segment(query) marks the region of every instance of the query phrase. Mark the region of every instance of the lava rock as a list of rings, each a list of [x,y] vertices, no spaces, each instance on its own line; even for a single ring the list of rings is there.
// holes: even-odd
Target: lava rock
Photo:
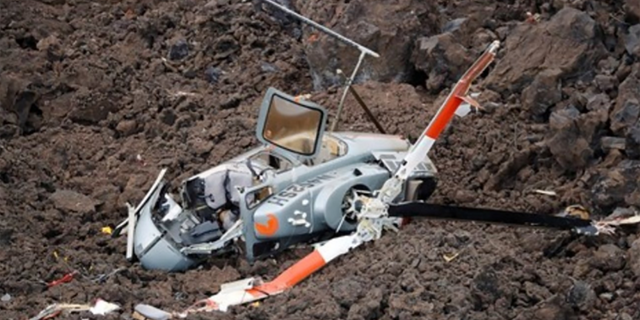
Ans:
[[[572,319],[575,313],[571,308],[562,301],[562,297],[559,295],[557,295],[540,304],[540,307],[534,310],[527,319],[534,320],[567,320]]]
[[[611,116],[611,130],[616,133],[623,134],[630,129],[631,126],[638,121],[640,114],[640,103],[635,99],[631,99],[624,102],[621,107],[615,109]]]
[[[636,57],[640,57],[640,24],[632,26],[628,29],[628,33],[624,34],[622,38],[624,42],[625,49],[629,56]]]
[[[559,77],[563,72],[559,69],[548,69],[543,71],[535,77],[534,81],[522,91],[521,100],[523,107],[531,112],[534,116],[541,116],[546,113],[549,108],[562,100],[562,92],[558,84]]]
[[[592,304],[596,298],[596,294],[592,287],[587,283],[580,281],[576,281],[567,294],[566,299],[567,303],[573,307],[583,311],[588,309],[592,307]]]
[[[457,190],[453,198],[456,203],[462,204],[469,203],[473,202],[476,198],[476,194],[468,190]]]
[[[394,0],[369,1],[365,0],[354,0],[348,2],[302,1],[297,4],[300,13],[319,23],[331,25],[332,29],[360,44],[380,54],[380,58],[365,58],[355,82],[363,82],[369,80],[384,82],[405,82],[411,79],[414,67],[409,59],[416,38],[439,33],[442,22],[437,7],[432,1],[406,0],[400,5]],[[352,70],[359,56],[359,51],[350,46],[341,44],[333,38],[306,27],[304,38],[310,39],[304,48],[314,81],[314,88],[318,89],[341,83],[340,76],[336,75],[335,69]]]
[[[627,252],[627,257],[629,269],[633,272],[636,277],[640,277],[640,239],[636,239],[631,245]]]
[[[473,61],[465,47],[460,44],[455,36],[451,33],[446,33],[431,37],[422,37],[416,41],[416,45],[411,56],[411,60],[415,65],[416,69],[422,71],[428,75],[427,88],[433,92],[437,92],[442,89],[446,81],[455,81],[460,78]]]
[[[571,171],[575,171],[585,167],[593,155],[593,151],[590,146],[590,144],[595,126],[591,130],[590,126],[585,126],[590,119],[590,117],[581,118],[579,112],[575,107],[571,107],[553,112],[550,117],[550,124],[553,134],[547,141],[547,146],[557,162],[566,170]]]
[[[221,75],[222,75],[222,71],[218,68],[211,66],[205,70],[204,75],[205,73],[205,78],[209,83],[214,84],[218,82]]]
[[[640,160],[622,160],[615,167],[602,169],[593,177],[591,192],[591,198],[595,206],[605,211],[609,211],[618,206],[625,206],[636,200],[630,196],[638,188],[636,177],[640,176]]]
[[[513,296],[515,289],[510,283],[505,283],[500,277],[502,274],[497,273],[493,266],[489,266],[479,272],[473,279],[471,291],[471,297],[474,305],[481,306],[490,306],[503,297],[508,299]]]
[[[135,133],[137,129],[138,128],[137,123],[135,120],[131,119],[132,120],[124,120],[120,121],[116,127],[116,131],[120,133],[120,134],[124,136],[128,136]]]
[[[634,159],[640,159],[640,119],[627,132],[625,141],[626,145],[626,153],[629,158]]]
[[[119,108],[113,101],[111,97],[103,96],[98,93],[87,93],[85,94],[81,94],[74,96],[71,100],[76,107],[70,111],[69,118],[74,122],[85,125],[97,124],[101,121],[107,119],[109,113],[116,112]]]
[[[222,101],[220,107],[223,109],[230,109],[235,108],[239,105],[241,101],[238,95],[233,95]]]
[[[595,77],[595,81],[597,88],[604,92],[610,92],[614,90],[617,86],[618,85],[616,77],[611,75],[598,75]]]
[[[604,110],[608,113],[612,106],[612,102],[607,94],[601,93],[602,94],[598,94],[590,96],[587,100],[586,109],[590,111]]]
[[[189,48],[187,42],[183,39],[179,39],[172,45],[169,51],[168,58],[171,60],[180,60],[188,56],[189,52]]]
[[[80,213],[87,213],[94,212],[96,203],[97,202],[87,196],[71,190],[57,190],[49,198],[53,203],[56,208],[64,211],[68,211]]]
[[[171,126],[176,122],[177,116],[173,110],[171,109],[163,109],[160,115],[160,120],[164,123],[170,126]]]
[[[64,55],[62,51],[62,46],[58,37],[54,33],[45,38],[39,40],[36,46],[39,51],[47,52],[47,56],[50,61],[58,60]]]
[[[468,19],[466,18],[458,18],[453,20],[449,21],[444,25],[442,29],[442,33],[452,32],[457,30],[460,29],[461,25]]]
[[[627,16],[637,21],[640,20],[640,2],[636,0],[625,0],[625,4],[624,6]]]
[[[587,13],[567,6],[553,15],[549,21],[536,24],[522,24],[515,27],[505,41],[504,56],[498,60],[495,67],[486,79],[486,87],[498,92],[509,91],[513,93],[519,93],[534,80],[541,70],[550,69],[556,69],[561,70],[559,76],[561,80],[591,72],[592,66],[606,54],[606,49],[602,43],[597,24]]]
[[[618,247],[612,244],[605,244],[598,248],[598,249],[593,256],[590,261],[591,265],[603,271],[616,271],[620,270],[624,267],[626,262],[625,255],[624,251]]]
[[[637,73],[632,73],[624,80],[618,88],[618,94],[614,108],[610,116],[610,129],[617,135],[622,137],[625,133],[627,128],[636,123],[640,114],[640,81],[637,77]]]
[[[606,136],[601,138],[601,142],[600,143],[601,147],[604,151],[608,151],[612,149],[623,150],[625,150],[627,144],[625,138]]]

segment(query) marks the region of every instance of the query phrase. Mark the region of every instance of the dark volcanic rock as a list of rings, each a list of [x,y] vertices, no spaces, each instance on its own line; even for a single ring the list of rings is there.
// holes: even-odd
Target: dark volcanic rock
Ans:
[[[550,117],[550,127],[553,133],[547,142],[547,145],[556,160],[565,170],[574,171],[585,167],[593,155],[593,151],[590,146],[597,123],[596,113],[581,116],[578,110],[573,107],[553,112]]]
[[[71,211],[71,212],[86,213],[93,212],[95,209],[96,202],[92,199],[84,195],[74,191],[70,190],[58,190],[50,196],[50,200],[54,203],[55,207],[66,212]]]
[[[628,265],[630,269],[634,274],[636,277],[640,277],[640,239],[636,239],[632,244],[630,248],[628,249],[627,254]]]
[[[606,244],[598,248],[598,249],[593,256],[590,261],[591,265],[604,271],[616,271],[622,269],[625,265],[625,252],[621,249],[615,245],[611,244]]]
[[[611,125],[610,127],[613,132],[622,137],[627,130],[627,129],[636,123],[640,115],[640,80],[637,78],[638,72],[634,72],[626,78],[618,88],[618,95],[614,109],[611,113],[610,118]]]
[[[637,21],[636,22],[640,21],[640,1],[636,0],[625,0],[625,4],[624,6],[627,16],[633,20]]]
[[[565,7],[554,15],[550,21],[537,24],[519,24],[508,36],[505,43],[504,56],[498,59],[496,66],[487,79],[487,87],[498,92],[506,90],[516,93],[521,92],[527,85],[531,83],[542,70],[549,69],[559,69],[561,79],[566,79],[577,75],[590,74],[596,62],[603,56],[605,49],[600,38],[596,22],[586,13],[570,7]]]
[[[627,148],[627,144],[624,138],[605,136],[607,137],[602,137],[600,141],[601,148],[606,151],[613,149],[621,150],[625,150]]]
[[[562,92],[558,84],[558,80],[562,73],[561,69],[547,69],[538,74],[535,78],[533,82],[522,91],[521,101],[524,108],[528,110],[535,116],[541,116],[545,114],[548,109],[556,103],[562,100]]]
[[[627,34],[622,37],[624,42],[625,48],[627,52],[630,56],[640,57],[640,24],[629,27]]]
[[[416,69],[421,71],[428,75],[426,86],[430,91],[437,92],[442,88],[446,81],[457,81],[469,67],[473,62],[467,49],[459,43],[457,38],[451,33],[446,33],[434,36],[418,38],[410,60],[414,63]]]
[[[592,287],[587,283],[581,281],[577,281],[570,289],[566,296],[566,300],[569,305],[578,309],[583,310],[588,310],[591,306],[596,297],[595,293]]]
[[[170,60],[180,60],[188,56],[189,52],[189,48],[187,42],[183,39],[179,39],[172,45],[169,51],[168,56]]]
[[[406,81],[410,78],[413,67],[409,60],[415,39],[420,36],[427,36],[439,33],[441,25],[437,7],[430,1],[411,0],[393,1],[387,0],[375,1],[356,0],[346,3],[337,1],[329,2],[302,1],[296,4],[302,14],[320,23],[330,26],[335,31],[380,54],[380,58],[366,57],[357,81],[375,80],[384,82],[395,81]],[[346,73],[350,73],[358,59],[359,51],[353,47],[342,43],[320,32],[312,30],[305,32],[308,45],[304,48],[311,68],[315,87],[318,88],[339,83],[340,78],[336,73],[336,69],[340,68]]]
[[[596,177],[594,183],[591,188],[591,192],[593,204],[605,210],[609,210],[619,206],[623,206],[625,203],[629,205],[640,205],[640,200],[633,195],[637,193],[638,187],[637,180],[640,175],[640,161],[636,160],[623,160],[615,167],[611,169],[602,169]]]
[[[640,159],[640,121],[638,121],[630,128],[628,130],[625,141],[625,148],[627,156],[632,159]]]

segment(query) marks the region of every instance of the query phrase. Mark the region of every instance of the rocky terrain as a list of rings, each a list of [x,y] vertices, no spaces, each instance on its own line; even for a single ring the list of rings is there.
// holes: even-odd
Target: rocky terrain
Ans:
[[[259,101],[270,85],[294,95],[308,93],[334,116],[341,91],[336,69],[350,73],[359,53],[257,2],[181,0],[152,1],[4,0],[0,2],[0,259],[0,311],[3,319],[26,319],[55,302],[88,303],[99,297],[123,307],[111,316],[74,315],[70,318],[127,319],[138,302],[178,311],[219,290],[219,284],[249,276],[272,278],[310,250],[296,249],[252,265],[241,259],[213,259],[197,270],[173,274],[145,270],[124,260],[125,239],[113,239],[100,230],[116,224],[126,216],[125,202],[139,202],[163,166],[174,184],[258,144],[254,136]],[[575,203],[591,209],[594,219],[609,215],[614,209],[640,207],[640,5],[636,0],[616,1],[567,0],[349,1],[282,1],[283,3],[382,54],[378,59],[367,58],[355,87],[388,132],[416,139],[460,75],[493,40],[503,41],[495,63],[472,88],[485,110],[453,121],[430,155],[440,171],[439,187],[431,201],[551,214]],[[242,306],[225,313],[194,315],[195,319],[595,319],[628,320],[640,319],[640,241],[635,227],[625,228],[615,235],[574,239],[560,232],[479,224],[417,221],[332,263],[289,292],[267,299],[257,306]],[[376,131],[352,97],[347,99],[341,130]],[[75,270],[79,272],[73,281],[49,288],[45,284]],[[537,189],[555,191],[556,197],[537,193]]]

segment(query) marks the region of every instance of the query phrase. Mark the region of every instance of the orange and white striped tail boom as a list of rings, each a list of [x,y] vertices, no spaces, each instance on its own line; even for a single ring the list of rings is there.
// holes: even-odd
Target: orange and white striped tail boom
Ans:
[[[466,72],[456,84],[431,121],[419,139],[409,152],[405,158],[404,164],[398,168],[394,177],[404,181],[411,173],[422,159],[426,156],[431,149],[441,133],[447,126],[462,103],[464,102],[477,107],[477,102],[467,95],[472,82],[483,72],[494,59],[500,44],[500,41],[494,41]]]

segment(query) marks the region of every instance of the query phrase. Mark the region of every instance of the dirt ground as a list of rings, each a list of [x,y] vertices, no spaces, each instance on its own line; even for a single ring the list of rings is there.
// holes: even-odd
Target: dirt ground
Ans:
[[[178,311],[217,291],[220,284],[254,275],[271,279],[310,250],[297,249],[251,265],[241,259],[212,259],[196,270],[173,274],[145,270],[124,260],[126,239],[112,239],[100,229],[120,222],[126,215],[125,202],[138,202],[164,166],[173,184],[257,145],[254,133],[260,97],[270,85],[292,94],[311,93],[314,101],[325,106],[334,116],[340,92],[327,66],[349,69],[357,56],[352,52],[337,60],[322,55],[348,52],[284,16],[259,10],[255,3],[229,0],[105,1],[63,0],[1,0],[0,5],[0,218],[0,319],[27,319],[54,302],[88,303],[100,297],[123,308],[109,316],[73,315],[69,318],[127,319],[136,304],[143,303]],[[413,139],[420,134],[456,79],[492,40],[504,41],[495,63],[474,88],[485,111],[453,121],[430,155],[440,171],[439,186],[432,202],[522,210],[548,215],[572,204],[583,204],[599,219],[618,209],[640,205],[640,61],[640,8],[635,1],[539,0],[380,1],[375,6],[363,1],[294,2],[296,9],[383,53],[380,60],[366,63],[356,88],[389,132]],[[640,230],[630,226],[613,236],[573,239],[561,232],[453,222],[415,221],[396,234],[390,234],[335,261],[287,293],[267,299],[258,306],[238,306],[228,312],[194,315],[196,319],[600,319],[623,320],[640,319]],[[348,98],[341,130],[376,131],[352,98]],[[45,284],[75,270],[80,272],[73,281],[49,288]],[[557,197],[535,193],[535,189],[553,190]],[[96,278],[124,268],[101,282]],[[540,14],[538,20],[527,18],[527,12]],[[444,255],[459,254],[448,263]]]

